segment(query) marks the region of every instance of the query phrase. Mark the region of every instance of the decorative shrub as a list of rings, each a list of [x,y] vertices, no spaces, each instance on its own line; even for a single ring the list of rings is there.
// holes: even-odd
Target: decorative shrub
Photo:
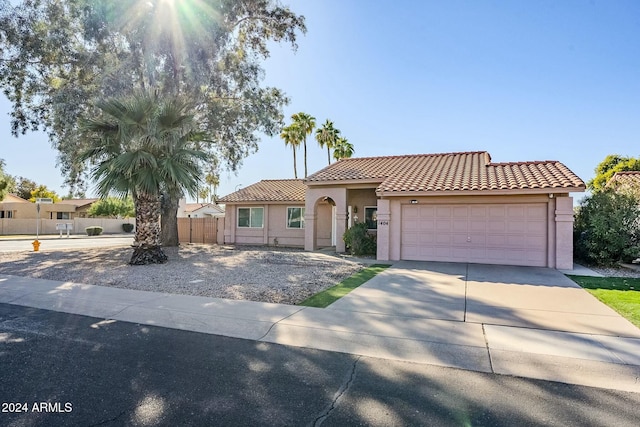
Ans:
[[[358,256],[365,255],[375,255],[377,250],[377,244],[374,236],[369,233],[366,223],[357,223],[346,231],[343,237],[343,240],[352,255]]]
[[[640,216],[639,201],[634,196],[626,194],[620,194],[610,190],[603,190],[583,199],[577,211],[574,224],[574,253],[577,258],[596,265],[611,265],[621,261],[628,262],[640,256]]]
[[[97,226],[89,226],[91,227],[86,227],[85,230],[88,236],[96,236],[101,235],[103,231],[103,227]]]
[[[134,225],[130,223],[125,223],[121,225],[123,226],[122,227],[123,231],[128,233],[133,231]]]

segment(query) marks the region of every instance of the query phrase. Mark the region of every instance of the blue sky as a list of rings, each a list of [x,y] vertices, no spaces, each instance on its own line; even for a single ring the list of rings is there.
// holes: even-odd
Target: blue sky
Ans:
[[[608,153],[637,156],[640,136],[640,2],[633,0],[476,1],[282,0],[307,18],[308,34],[300,38],[298,52],[276,46],[266,64],[266,83],[283,89],[292,99],[285,111],[287,118],[300,110],[315,116],[319,125],[328,117],[355,147],[356,157],[369,156],[487,150],[495,161],[560,160],[586,181],[594,177],[593,169]],[[0,99],[0,158],[5,158],[9,174],[25,176],[64,194],[63,180],[55,164],[55,155],[43,134],[28,134],[16,140],[10,134],[7,100]],[[218,193],[223,195],[263,179],[293,178],[292,153],[279,138],[262,137],[259,152],[246,159],[237,174],[223,172]],[[326,154],[311,137],[308,142],[309,174],[327,165]],[[302,155],[299,151],[298,175],[303,174]]]

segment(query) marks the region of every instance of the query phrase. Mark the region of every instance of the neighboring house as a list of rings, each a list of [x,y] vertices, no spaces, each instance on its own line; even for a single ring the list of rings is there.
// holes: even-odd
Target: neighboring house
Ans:
[[[343,159],[330,165],[303,180],[269,180],[258,183],[222,198],[227,205],[225,243],[272,244],[275,238],[280,244],[302,246],[308,250],[334,245],[339,253],[346,249],[341,235],[355,222],[367,222],[371,233],[377,234],[377,260],[418,260],[520,265],[570,269],[573,265],[572,229],[573,223],[573,203],[569,193],[585,191],[585,183],[559,161],[539,161],[504,163],[492,163],[488,152],[471,152]],[[297,213],[304,206],[304,219],[298,222],[290,221]],[[286,239],[280,239],[284,230],[288,233]],[[295,229],[288,224],[299,225],[300,229]]]
[[[39,217],[43,219],[64,220],[69,220],[76,217],[81,218],[86,217],[86,212],[92,203],[99,199],[69,199],[49,204],[40,204],[40,210]],[[28,201],[17,196],[9,194],[0,202],[0,218],[29,219],[36,219],[38,215],[36,204]]]
[[[75,206],[75,211],[71,214],[73,215],[71,218],[75,217],[80,218],[88,218],[88,211],[93,203],[94,203],[101,199],[93,198],[91,199],[68,199],[62,200],[57,203],[62,203]],[[69,218],[58,218],[61,219],[71,219]]]
[[[623,193],[630,193],[640,197],[640,171],[625,171],[623,172],[616,172],[613,176],[607,183],[607,187],[611,187],[615,189],[615,191]]]
[[[304,247],[305,243],[305,194],[306,186],[302,180],[290,179],[286,180],[264,180],[244,188],[220,199],[226,205],[225,228],[225,243],[250,244],[262,244]],[[330,242],[326,241],[324,246],[330,246]],[[330,209],[329,205],[324,204]]]
[[[186,199],[180,199],[177,215],[178,218],[189,217],[195,218],[214,217],[225,217],[225,210],[224,206],[212,203],[186,203]]]

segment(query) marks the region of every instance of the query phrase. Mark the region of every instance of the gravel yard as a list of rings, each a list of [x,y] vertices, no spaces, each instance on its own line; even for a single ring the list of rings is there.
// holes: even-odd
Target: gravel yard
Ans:
[[[362,264],[321,253],[313,253],[295,249],[196,245],[187,245],[176,248],[164,248],[170,260],[166,264],[142,266],[131,266],[127,264],[133,250],[129,247],[103,248],[41,252],[20,252],[0,253],[0,274],[4,274],[140,290],[200,296],[290,304],[296,304],[317,293],[336,284],[363,268]]]

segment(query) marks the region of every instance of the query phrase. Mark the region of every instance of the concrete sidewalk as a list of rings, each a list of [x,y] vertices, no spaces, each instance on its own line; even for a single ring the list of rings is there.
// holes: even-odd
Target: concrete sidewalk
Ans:
[[[109,319],[352,354],[533,378],[628,391],[640,392],[640,330],[598,301],[556,270],[459,264],[399,262],[326,309],[156,293],[0,275],[0,302]]]

